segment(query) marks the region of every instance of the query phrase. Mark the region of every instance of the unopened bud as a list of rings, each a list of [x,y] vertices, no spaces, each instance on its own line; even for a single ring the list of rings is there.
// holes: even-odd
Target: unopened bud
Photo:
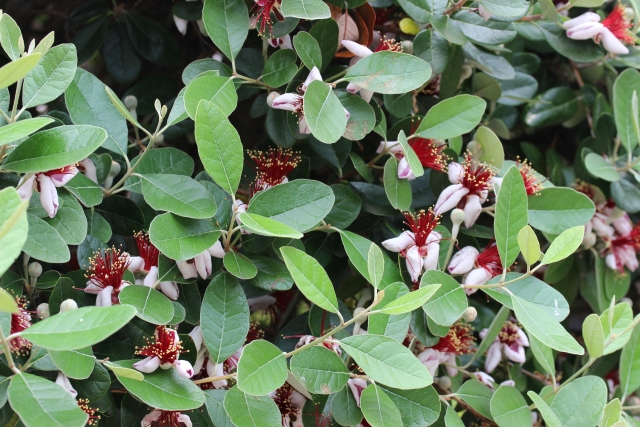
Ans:
[[[634,19],[635,13],[633,9],[629,7],[626,7],[624,13],[624,18],[625,16],[626,20],[631,21]]]
[[[454,225],[458,225],[458,226],[463,223],[465,218],[465,214],[463,210],[457,208],[452,211],[451,215],[451,219]]]
[[[164,118],[166,116],[167,112],[167,106],[165,105],[163,105],[160,112],[161,117]]]
[[[121,171],[121,167],[119,163],[115,161],[112,161],[111,168],[109,173],[108,176],[113,177],[117,176]]]
[[[626,303],[633,307],[633,302],[630,298],[626,297],[624,298],[623,298],[618,302],[622,303]]]
[[[42,269],[43,271],[41,264],[38,262],[33,262],[29,264],[28,269],[28,275],[32,278],[39,278],[42,274]]]
[[[160,135],[156,136],[154,142],[154,143],[159,144],[163,143],[164,141],[164,137],[161,133]]]
[[[124,98],[124,103],[125,107],[129,110],[135,110],[137,107],[138,103],[137,98],[133,95],[129,95]]]
[[[268,96],[266,101],[268,106],[271,107],[272,107],[273,101],[281,94],[277,93],[279,92],[273,91]]]
[[[472,307],[467,307],[462,317],[467,321],[469,322],[473,322],[476,318],[477,316],[477,312],[476,308]]]
[[[216,61],[221,62],[224,60],[224,57],[221,52],[217,52],[212,55],[212,59]]]
[[[584,235],[583,239],[582,244],[586,249],[593,247],[596,243],[597,237],[595,233],[591,232]]]
[[[156,99],[154,103],[154,107],[156,111],[160,116],[161,113],[161,107],[162,107],[161,103],[159,99]]]
[[[451,379],[447,376],[443,376],[436,379],[436,381],[437,385],[446,390],[450,389],[452,385],[452,383]]]
[[[35,47],[35,39],[32,39],[29,45],[27,52],[28,54],[32,53]]]
[[[402,42],[402,52],[408,54],[413,54],[414,50],[413,45],[413,41],[409,40],[406,40]]]
[[[39,319],[45,319],[50,316],[50,312],[49,305],[48,303],[42,303],[37,306],[36,312]]]
[[[78,308],[78,306],[76,302],[72,299],[67,299],[61,303],[60,308],[60,312],[79,309]]]
[[[18,41],[18,48],[21,54],[24,53],[24,40],[22,36],[23,35],[20,35]]]
[[[417,22],[410,18],[407,17],[400,20],[399,24],[400,30],[406,34],[413,35],[417,35],[420,30],[419,26]]]
[[[640,407],[640,398],[636,396],[630,396],[627,400],[626,402],[628,406],[635,407]],[[638,414],[640,411],[640,409],[636,409],[629,411],[634,414]]]

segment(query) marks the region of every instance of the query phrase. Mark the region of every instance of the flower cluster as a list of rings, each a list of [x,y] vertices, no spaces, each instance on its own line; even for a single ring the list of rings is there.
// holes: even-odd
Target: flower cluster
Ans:
[[[591,12],[587,12],[577,17],[564,22],[563,27],[567,30],[566,34],[570,38],[577,40],[593,39],[597,43],[601,43],[606,50],[614,54],[628,54],[629,50],[624,44],[634,44],[635,42],[633,34],[630,30],[633,25],[625,15],[626,13],[623,3],[618,3],[613,9],[611,13],[601,22],[601,17],[597,13]]]
[[[146,357],[132,366],[139,371],[146,373],[151,373],[160,368],[165,369],[174,368],[179,375],[186,378],[191,378],[194,374],[194,369],[188,361],[179,360],[180,354],[184,352],[179,336],[177,331],[163,326],[157,326],[154,335],[154,340],[147,339],[147,346],[136,349],[136,354]]]

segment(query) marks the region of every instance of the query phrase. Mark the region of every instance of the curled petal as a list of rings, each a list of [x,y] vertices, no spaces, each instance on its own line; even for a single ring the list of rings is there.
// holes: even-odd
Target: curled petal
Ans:
[[[86,287],[84,288],[84,292],[87,293],[96,295],[101,291],[104,289],[101,287],[96,283],[92,280],[90,280],[86,283]]]
[[[141,427],[151,427],[153,423],[159,419],[162,414],[162,410],[154,409],[153,411],[148,414],[142,419],[141,423]]]
[[[482,210],[480,199],[477,195],[472,195],[467,197],[467,201],[463,210],[465,214],[464,222],[466,228],[471,228],[476,221],[480,214]]]
[[[606,264],[610,269],[615,270],[619,267],[617,267],[616,259],[614,254],[611,253],[607,255],[606,254],[605,261]]]
[[[164,281],[159,283],[159,287],[161,292],[170,299],[174,301],[178,300],[179,294],[179,288],[175,282],[168,281]]]
[[[412,232],[408,231],[404,231],[397,237],[390,239],[388,239],[382,242],[383,247],[390,251],[395,252],[400,252],[408,249],[410,246],[415,245],[414,236]]]
[[[448,269],[449,273],[454,274],[465,274],[472,270],[474,266],[476,259],[480,252],[475,248],[471,246],[468,246],[463,248],[454,255],[451,260],[449,264]]]
[[[526,359],[524,347],[519,345],[514,348],[506,344],[502,344],[505,356],[512,361],[516,363],[525,363]]]
[[[423,265],[424,271],[433,270],[438,269],[439,253],[439,243],[435,242],[427,244],[427,255],[423,257]]]
[[[42,206],[47,213],[50,218],[54,218],[57,212],[59,204],[57,192],[56,188],[52,180],[47,176],[43,174],[38,174],[37,180],[39,184],[40,190],[40,197]]]
[[[58,374],[55,383],[62,387],[62,388],[70,394],[75,398],[76,398],[78,393],[77,392],[73,387],[70,382],[68,377],[64,374],[62,372],[58,372]]]
[[[423,351],[417,356],[418,360],[428,369],[432,377],[435,377],[438,367],[440,363],[440,352],[431,348],[428,348]]]
[[[308,86],[311,82],[316,80],[321,81],[322,81],[322,77],[318,68],[314,66],[311,70],[307,78],[302,85],[302,90],[305,91]]]
[[[416,177],[411,169],[409,165],[406,157],[402,157],[402,158],[398,164],[397,172],[398,178],[412,180],[416,178]]]
[[[79,166],[83,174],[92,181],[97,184],[98,182],[97,175],[97,171],[95,165],[91,159],[87,158],[79,162]]]
[[[361,88],[355,84],[353,83],[349,83],[346,88],[348,92],[354,94],[358,92]]]
[[[133,364],[133,367],[137,370],[144,373],[151,373],[157,370],[161,363],[160,359],[156,356],[151,357],[147,357]]]
[[[528,337],[525,333],[521,328],[517,327],[518,339],[518,343],[522,346],[528,347],[530,344],[528,338]]]
[[[153,288],[158,279],[158,276],[159,272],[158,267],[154,266],[149,270],[149,272],[143,282],[144,286],[151,287]]]
[[[463,166],[460,164],[456,162],[452,162],[448,164],[447,172],[449,180],[452,184],[458,184],[460,181],[463,175]]]
[[[206,279],[212,272],[212,265],[211,256],[207,250],[198,255],[194,258],[194,262],[196,269],[198,273],[202,279]]]
[[[456,368],[457,365],[455,353],[444,353],[441,355],[440,362],[445,365],[445,368],[449,376],[454,377],[457,375],[458,371]]]
[[[207,372],[208,376],[213,377],[219,377],[224,375],[224,363],[215,364],[213,361],[209,360],[207,364]],[[227,381],[223,379],[224,380],[216,380],[211,383],[213,387],[217,389],[224,388],[227,386]]]
[[[373,52],[368,48],[356,42],[348,40],[343,40],[342,43],[345,48],[355,55],[359,57],[365,57],[371,55]]]
[[[365,89],[360,88],[360,94],[362,98],[363,99],[367,102],[369,103],[371,100],[374,93],[375,92]]]
[[[469,189],[465,188],[462,184],[455,184],[449,186],[443,190],[438,199],[434,210],[436,215],[439,215],[450,210],[455,208],[462,199],[462,198],[468,194]]]
[[[500,341],[492,343],[487,352],[485,363],[485,369],[487,373],[491,373],[499,364],[502,357],[501,346]]]
[[[312,132],[311,131],[308,125],[305,117],[302,117],[298,123],[299,131],[300,134],[309,134]]]
[[[107,286],[98,293],[96,300],[96,306],[111,306],[112,304],[112,296],[114,288],[111,286]]]
[[[563,28],[568,29],[573,28],[581,24],[592,22],[600,22],[601,19],[599,15],[593,12],[587,12],[577,17],[572,19],[571,19],[563,23]]]
[[[130,261],[128,268],[128,270],[132,272],[132,273],[136,273],[144,270],[145,262],[144,258],[137,256],[133,256],[135,257],[129,257],[129,261]]]
[[[494,388],[494,385],[495,381],[493,377],[486,373],[481,371],[477,371],[473,373],[478,380],[492,389]]]
[[[33,192],[34,186],[34,182],[37,176],[33,175],[23,183],[24,177],[21,178],[19,183],[20,187],[17,190],[19,197],[23,200],[30,200]]]
[[[603,214],[596,213],[592,219],[590,223],[592,227],[596,234],[603,238],[611,239],[615,231],[614,227],[607,224],[607,219]]]
[[[375,151],[379,154],[385,152],[389,153],[390,154],[402,153],[402,148],[398,142],[399,141],[381,141],[377,150]]]
[[[633,224],[629,218],[629,217],[626,213],[621,217],[617,218],[612,221],[612,224],[616,231],[621,235],[626,235],[631,232],[633,228]]]
[[[414,245],[406,251],[406,263],[407,269],[411,277],[413,283],[418,282],[420,274],[421,274],[423,265],[423,259],[421,255],[418,247]]]
[[[480,267],[481,268],[476,268],[470,271],[466,277],[464,281],[464,285],[481,285],[485,283],[492,278],[491,274],[484,268]]]
[[[183,261],[176,261],[176,264],[184,279],[196,278],[198,275],[195,264],[192,260],[187,260]]]
[[[177,416],[177,421],[184,424],[185,426],[186,427],[193,427],[193,425],[191,421],[189,416],[185,414],[181,414]]]
[[[616,54],[628,54],[629,50],[608,28],[604,28],[600,34],[599,38],[601,39],[602,44],[605,49],[611,53]]]
[[[599,35],[606,29],[602,24],[593,22],[586,22],[567,30],[566,35],[570,38],[576,40],[585,40],[593,38]]]
[[[277,301],[276,298],[270,295],[264,295],[259,297],[253,298],[248,298],[247,300],[250,310],[250,311],[254,311],[263,310],[271,306]]]
[[[213,246],[208,249],[209,254],[214,257],[219,258],[224,258],[225,254],[224,248],[219,240],[217,240]]]
[[[190,378],[194,375],[194,371],[192,365],[188,361],[184,360],[176,360],[173,364],[174,367],[177,373],[181,376],[185,378]]]
[[[49,175],[49,177],[52,181],[55,187],[61,187],[65,185],[78,173],[78,169],[76,167],[72,167],[68,172]]]
[[[442,236],[439,232],[435,231],[432,231],[427,237],[426,243],[427,245],[431,243],[437,242],[438,243],[442,240]]]
[[[363,379],[359,378],[350,378],[347,383],[355,398],[357,405],[360,406],[360,397],[362,393],[367,386],[367,382]]]
[[[294,93],[286,93],[279,96],[274,99],[272,104],[272,108],[285,110],[290,111],[297,111],[303,101],[302,96]]]
[[[345,115],[348,120],[350,117],[350,113],[345,107],[344,109]]]
[[[189,332],[189,335],[193,341],[196,348],[198,351],[202,347],[203,341],[203,335],[201,327],[198,325],[193,328],[191,332]]]
[[[186,35],[187,30],[188,26],[188,21],[184,19],[180,18],[175,15],[173,15],[173,19],[176,27],[178,30],[182,35]]]

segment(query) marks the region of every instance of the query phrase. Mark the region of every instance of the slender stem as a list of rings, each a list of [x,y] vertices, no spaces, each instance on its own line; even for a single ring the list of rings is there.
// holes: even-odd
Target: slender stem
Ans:
[[[447,253],[447,255],[443,264],[441,268],[441,271],[445,271],[446,268],[450,260],[452,255],[453,249],[457,242],[457,236],[459,232],[460,226],[460,224],[456,223],[454,223],[452,228],[450,244]]]
[[[265,83],[261,81],[237,74],[234,70],[233,77],[250,83],[251,83],[259,85],[266,88],[270,90],[274,88]]]
[[[236,375],[236,373],[232,373],[232,374],[221,376],[208,377],[206,378],[194,381],[193,383],[197,385],[200,384],[223,380],[234,378]]]
[[[333,80],[343,76],[344,75],[348,72],[348,69],[346,69],[328,78],[326,78],[325,77],[324,82],[332,82]]]
[[[124,176],[114,185],[110,189],[105,192],[105,198],[120,191],[117,191],[126,181],[134,172],[138,165],[142,164],[142,161],[146,155],[151,149],[155,140],[155,136],[154,138],[150,138],[149,143],[145,149],[139,159],[132,167],[129,163],[126,154],[124,158],[127,160],[128,169]]]
[[[5,356],[7,360],[8,366],[15,374],[20,374],[21,372],[16,366],[12,357],[10,347],[11,337],[14,335],[11,335],[7,338],[5,338],[4,333],[0,327],[0,338],[2,341],[2,345]]]
[[[11,123],[15,121],[16,119],[16,113],[18,105],[18,101],[20,97],[21,90],[23,81],[21,78],[20,80],[18,80],[15,94],[11,117],[10,120]]]

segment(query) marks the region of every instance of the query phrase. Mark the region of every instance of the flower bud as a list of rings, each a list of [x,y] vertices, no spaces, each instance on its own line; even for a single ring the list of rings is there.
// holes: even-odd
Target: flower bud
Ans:
[[[124,98],[124,103],[125,107],[129,110],[135,110],[137,107],[138,103],[137,98],[133,95],[129,95]]]
[[[436,383],[442,388],[446,390],[450,389],[452,385],[452,383],[451,379],[447,376],[443,376],[436,379]]]
[[[155,144],[160,144],[164,142],[164,136],[161,134],[157,136],[154,141]]]
[[[115,161],[112,161],[111,168],[109,173],[108,176],[113,177],[117,176],[121,171],[121,167],[119,163]]]
[[[632,8],[628,7],[626,7],[624,13],[624,17],[629,21],[633,21],[635,14],[634,10]]]
[[[67,299],[61,303],[60,308],[60,312],[79,309],[78,308],[78,306],[76,302],[72,299]]]
[[[41,264],[37,262],[33,262],[29,264],[28,269],[28,275],[32,278],[39,278],[42,274],[42,269],[43,271]]]
[[[274,91],[272,91],[268,96],[266,101],[268,106],[271,107],[272,107],[273,101],[280,95],[278,92]]]
[[[48,303],[42,303],[37,306],[36,312],[39,319],[45,319],[50,316],[50,312],[49,305]]]
[[[594,246],[596,242],[597,238],[596,234],[592,232],[591,233],[587,233],[583,238],[582,245],[586,248],[590,248]]]
[[[476,318],[477,316],[477,312],[476,308],[472,307],[467,307],[462,317],[467,321],[469,322],[473,322]]]
[[[154,107],[156,111],[160,116],[161,114],[161,109],[162,105],[159,99],[156,99],[154,102]]]
[[[630,307],[633,307],[633,302],[630,298],[626,297],[624,298],[623,298],[618,302],[625,303],[629,304]]]
[[[462,66],[460,81],[462,82],[472,76],[472,67],[466,64]]]
[[[161,117],[165,117],[167,113],[167,106],[165,105],[163,105],[160,112]]]
[[[399,26],[402,32],[406,34],[413,35],[417,35],[420,30],[418,23],[413,20],[413,19],[407,17],[403,19],[399,22]]]
[[[451,219],[454,225],[458,225],[458,226],[464,222],[465,216],[465,214],[463,210],[457,208],[452,211],[451,215]]]
[[[409,40],[404,40],[401,45],[402,47],[402,52],[405,53],[409,54],[413,54],[414,51],[413,46],[413,41]]]

